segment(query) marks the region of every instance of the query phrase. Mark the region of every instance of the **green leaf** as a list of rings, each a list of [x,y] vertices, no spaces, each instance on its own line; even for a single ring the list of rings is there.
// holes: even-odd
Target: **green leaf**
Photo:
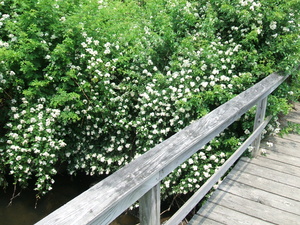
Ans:
[[[59,106],[63,106],[69,101],[78,101],[80,99],[80,95],[74,92],[67,93],[66,91],[60,89],[58,92],[58,94],[54,96],[51,100],[51,101],[50,105],[54,107],[55,108]]]

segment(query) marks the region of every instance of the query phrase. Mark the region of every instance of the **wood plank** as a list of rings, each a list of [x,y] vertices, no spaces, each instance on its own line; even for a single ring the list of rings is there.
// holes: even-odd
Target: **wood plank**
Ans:
[[[201,225],[199,224],[204,225],[220,225],[224,224],[225,225],[225,223],[222,223],[218,221],[216,221],[206,217],[203,217],[197,214],[195,214],[193,218],[188,222],[188,225]]]
[[[293,123],[300,124],[300,119],[295,117],[287,117],[286,120]]]
[[[268,151],[267,151],[265,156],[264,157],[271,159],[275,161],[283,162],[287,164],[295,166],[300,168],[300,163],[299,158],[294,157],[290,155],[287,155],[279,152],[275,152],[270,150]]]
[[[278,209],[272,207],[259,202],[249,200],[233,194],[219,190],[217,190],[208,201],[231,209],[238,212],[254,217],[267,222],[278,224],[282,224],[297,225],[300,220],[300,216]]]
[[[300,112],[300,102],[295,102],[293,103],[294,107],[293,106],[294,110]]]
[[[275,161],[271,159],[264,156],[259,156],[261,157],[251,159],[251,163],[255,164],[268,168],[273,169],[271,170],[283,171],[287,174],[289,174],[295,176],[300,177],[300,169],[299,167],[287,164],[285,162]],[[250,161],[250,159],[248,158],[243,158],[240,160],[246,160]]]
[[[292,111],[286,116],[285,115],[285,119],[288,121],[295,123],[300,124],[300,120],[299,113],[300,112]]]
[[[219,107],[166,140],[113,174],[55,211],[45,218],[36,224],[108,224],[119,215],[140,198],[161,180],[198,150],[240,117],[259,101],[265,98],[279,86],[288,76],[280,76],[275,72],[266,78]]]
[[[204,218],[199,220],[203,223],[199,223],[202,224],[208,224],[210,223],[205,223],[205,218],[207,217],[211,220],[217,221],[221,224],[234,225],[248,224],[255,225],[263,225],[272,224],[270,223],[245,214],[217,204],[211,202],[207,202],[210,204],[206,204],[198,211],[197,216]]]
[[[287,135],[282,138],[278,137],[272,137],[268,138],[268,142],[274,143],[272,147],[268,147],[265,141],[261,145],[262,148],[268,149],[275,152],[278,152],[300,158],[300,135],[287,136]],[[292,139],[293,137],[294,139],[294,140]],[[299,142],[296,141],[299,140]]]
[[[266,205],[285,211],[295,214],[300,216],[300,202],[292,199],[283,197],[263,190],[254,188],[251,186],[235,181],[229,179],[225,179],[218,188],[220,190],[230,193],[234,194],[243,198],[258,202],[261,204]]]
[[[280,183],[295,187],[300,187],[300,177],[296,177],[292,175],[288,174],[283,171],[278,171],[274,170],[255,164],[249,163],[245,161],[239,161],[235,166],[233,170],[234,171],[239,171],[244,170],[244,172],[264,178]]]
[[[300,189],[295,187],[280,183],[253,175],[245,172],[247,170],[243,170],[239,171],[234,171],[230,172],[228,176],[225,178],[228,179],[235,180],[239,182],[268,192],[275,194],[298,201],[300,201]]]
[[[297,143],[297,144],[300,143],[300,135],[296,134],[287,134],[282,137],[286,140],[290,140]]]

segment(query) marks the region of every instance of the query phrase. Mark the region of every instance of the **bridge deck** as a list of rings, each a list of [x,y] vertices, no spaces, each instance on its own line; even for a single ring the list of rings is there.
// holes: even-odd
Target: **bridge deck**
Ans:
[[[208,200],[204,206],[198,211],[189,223],[190,225],[207,224],[213,225],[216,224],[257,224],[261,225],[266,224],[284,224],[289,225],[296,224],[300,225],[300,135],[290,134],[283,137],[273,137],[268,140],[273,143],[272,147],[263,146],[267,150],[265,155],[253,159],[241,158],[234,168]],[[288,121],[300,123],[300,104],[297,102],[295,110],[286,117]]]

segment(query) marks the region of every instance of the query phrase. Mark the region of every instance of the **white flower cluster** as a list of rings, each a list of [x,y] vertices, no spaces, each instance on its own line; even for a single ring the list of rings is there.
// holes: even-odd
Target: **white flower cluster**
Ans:
[[[5,20],[6,20],[11,17],[9,16],[11,15],[6,14],[2,14],[0,11],[0,17],[1,15],[0,22],[0,29],[4,24]]]
[[[274,135],[274,136],[280,133],[281,129],[281,125],[279,121],[279,118],[278,117],[274,117],[274,122],[272,124],[268,124],[266,129],[264,133],[270,132],[269,133],[271,134],[269,135]]]
[[[184,163],[170,175],[166,178],[164,180],[162,184],[162,190],[169,195],[181,193],[186,194],[196,189],[199,189],[204,182],[213,174],[216,169],[224,163],[226,158],[226,153],[222,152],[218,154],[214,154],[207,157],[207,155],[204,151],[200,151],[194,155]],[[212,147],[209,145],[202,148],[207,151],[211,151]],[[181,178],[178,182],[174,180],[175,177],[179,177]],[[179,187],[174,189],[169,188],[175,185]]]
[[[253,11],[257,8],[261,7],[261,3],[259,2],[260,1],[256,2],[253,0],[240,0],[240,2],[239,2],[241,6],[249,6],[249,8],[252,12]]]
[[[7,135],[7,148],[6,153],[10,160],[10,174],[14,174],[19,177],[17,181],[21,184],[26,183],[30,176],[35,172],[37,177],[39,177],[37,184],[37,190],[42,186],[46,185],[45,180],[52,180],[51,176],[55,175],[56,171],[52,169],[57,161],[57,151],[66,146],[66,143],[62,140],[56,137],[55,123],[60,114],[60,110],[48,108],[45,107],[46,102],[45,98],[38,99],[37,103],[28,108],[29,102],[26,98],[23,98],[20,107],[15,104],[11,107],[12,117],[11,121],[5,125],[11,130]],[[44,170],[50,170],[49,175],[45,176]],[[47,184],[50,189],[51,185]]]
[[[2,14],[0,11],[0,17],[1,15],[0,22],[0,28],[1,28],[5,25],[5,21],[9,19],[10,17],[10,15],[8,14]],[[8,48],[9,46],[9,42],[5,41],[4,41],[0,39],[0,47],[3,47]],[[3,4],[4,6],[4,1]],[[11,33],[10,35],[12,35]],[[13,40],[15,40],[14,38]]]
[[[272,21],[269,26],[271,30],[275,30],[277,27],[277,22],[276,21]]]
[[[99,4],[98,9],[100,9],[104,8],[108,6],[108,3],[104,0],[99,0],[98,3]]]

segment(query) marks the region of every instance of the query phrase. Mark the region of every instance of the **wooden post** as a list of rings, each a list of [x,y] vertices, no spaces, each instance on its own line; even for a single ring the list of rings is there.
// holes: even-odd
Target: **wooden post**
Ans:
[[[160,225],[160,203],[161,205],[160,198],[160,181],[158,184],[151,189],[139,200],[140,210],[140,225]]]
[[[253,130],[256,130],[259,126],[262,122],[263,123],[265,116],[267,104],[267,97],[258,102],[257,107]],[[261,133],[255,140],[252,145],[254,148],[252,152],[252,156],[256,158],[259,152],[261,137]]]

